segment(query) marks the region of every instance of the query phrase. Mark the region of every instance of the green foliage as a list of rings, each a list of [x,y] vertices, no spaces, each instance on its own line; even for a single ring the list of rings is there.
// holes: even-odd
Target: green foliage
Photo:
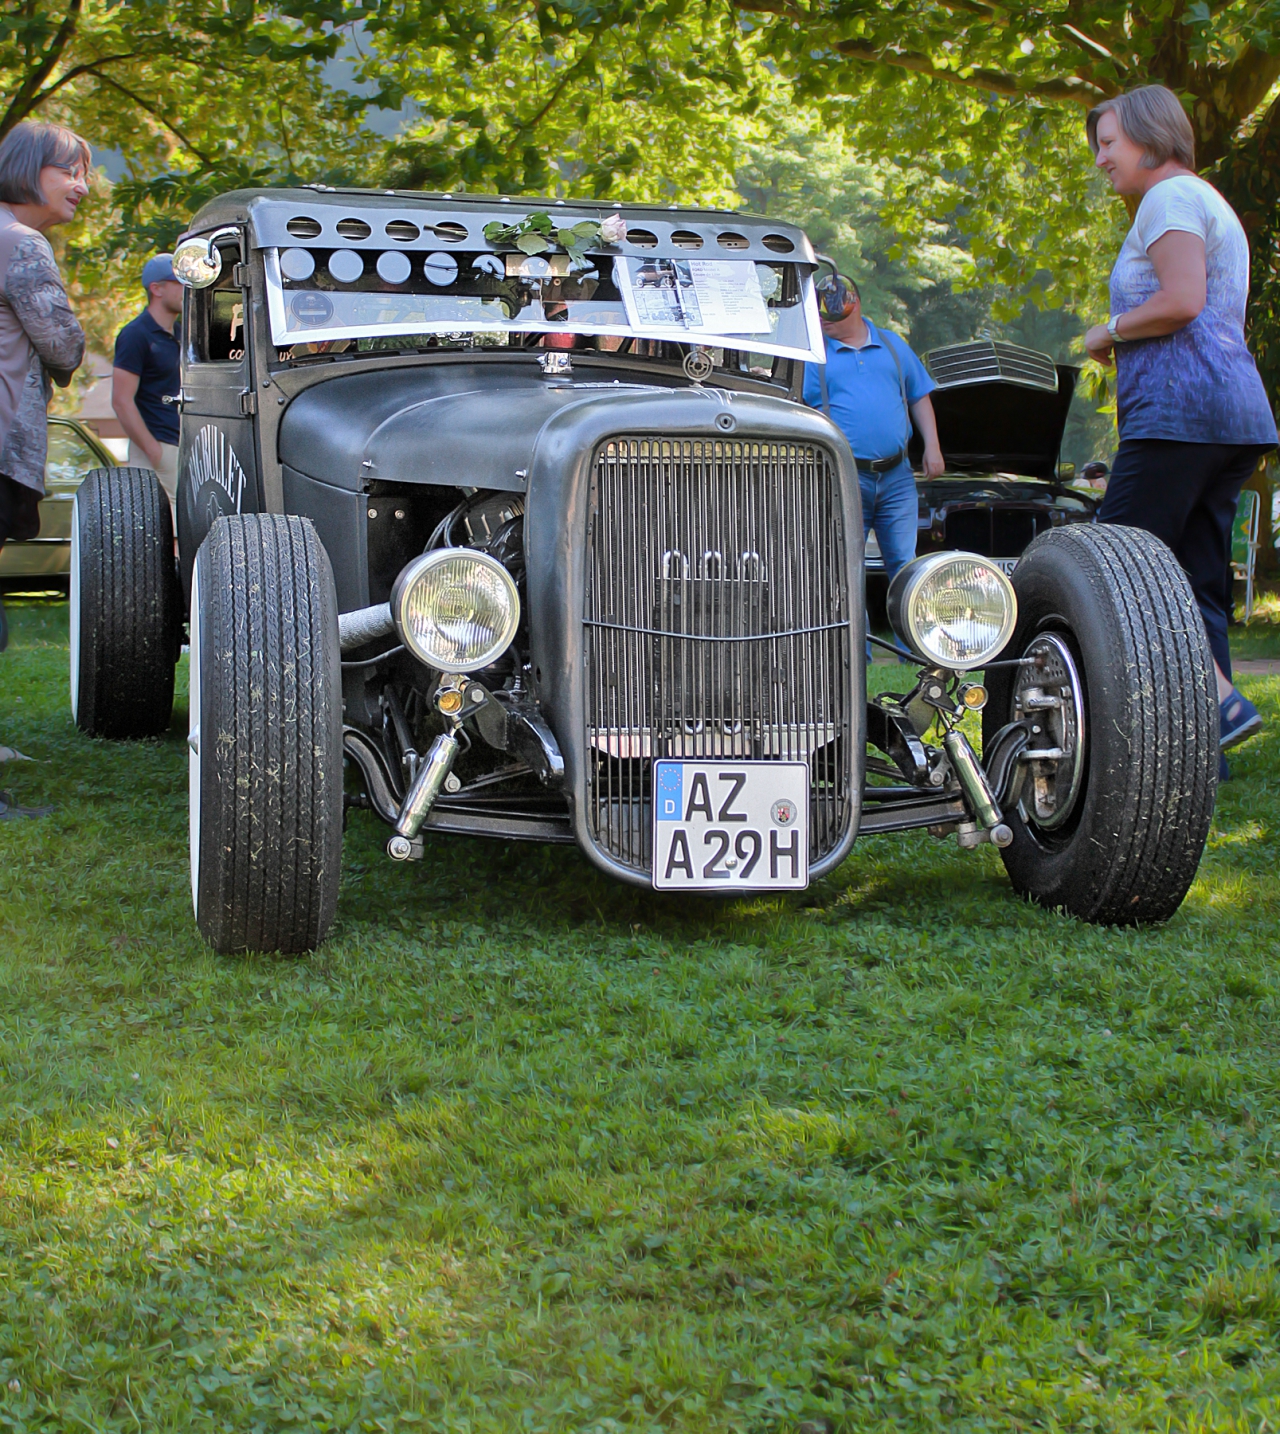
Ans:
[[[982,325],[990,308],[989,296],[961,297],[954,291],[967,283],[973,260],[944,221],[930,217],[955,204],[953,188],[906,159],[889,154],[869,161],[838,127],[828,127],[816,112],[787,112],[779,104],[766,113],[765,138],[744,137],[735,184],[748,210],[787,219],[805,229],[817,250],[827,254],[860,285],[866,310],[874,319],[900,329],[920,347],[971,338]],[[891,194],[900,189],[911,189],[918,197],[919,212],[905,233],[887,220]]]
[[[761,89],[774,84],[749,37],[743,36],[722,0],[606,0],[602,5],[575,0],[533,8],[488,0],[463,0],[446,8],[427,0],[390,0],[365,8],[364,26],[371,42],[361,74],[373,83],[395,86],[419,105],[422,113],[390,148],[385,177],[395,185],[481,192],[718,203],[730,202],[735,122],[755,112]]]
[[[1244,215],[1251,248],[1250,343],[1269,394],[1280,394],[1280,109],[1274,109],[1223,159],[1212,176],[1234,207]]]
[[[234,185],[310,181],[734,205],[736,173],[750,201],[805,210],[851,263],[875,249],[871,293],[922,331],[943,334],[977,324],[1036,327],[1027,309],[1105,314],[1105,276],[1128,219],[1092,169],[1082,133],[1083,107],[1140,82],[1161,81],[1185,96],[1205,165],[1221,160],[1259,254],[1253,329],[1274,392],[1277,320],[1268,285],[1277,265],[1270,155],[1280,75],[1280,0],[1155,5],[1109,0],[1054,2],[822,0],[798,9],[768,0],[564,0],[533,7],[496,0],[291,0],[279,5],[233,0],[212,7],[199,0],[30,0],[0,17],[0,130],[29,113],[64,119],[125,156],[129,172],[111,195],[97,193],[65,250],[97,333],[125,300],[121,280],[147,251],[171,242],[202,197]],[[817,184],[767,166],[798,111],[821,117],[807,154],[824,173],[861,163],[824,212]],[[364,98],[326,86],[319,67],[353,37],[360,42],[355,77],[373,91]],[[369,107],[398,108],[408,99],[417,112],[387,145],[361,124]],[[1048,329],[1065,341],[1076,321]]]
[[[500,245],[512,245],[524,254],[535,255],[548,252],[557,244],[566,251],[575,267],[584,267],[589,264],[586,251],[588,245],[599,245],[602,241],[601,224],[595,221],[585,220],[568,227],[557,227],[546,211],[533,211],[515,224],[506,225],[496,220],[484,226],[484,236],[489,242]]]
[[[798,898],[717,903],[663,899],[612,884],[569,849],[434,840],[413,871],[388,864],[372,817],[352,814],[335,937],[313,958],[216,959],[191,924],[186,865],[184,718],[162,742],[106,745],[77,736],[65,709],[65,609],[11,606],[15,640],[0,660],[0,737],[42,760],[5,776],[20,798],[58,805],[45,822],[0,826],[0,981],[0,1424],[17,1430],[430,1430],[445,1433],[900,1434],[904,1431],[1256,1431],[1280,1415],[1280,1187],[1274,1157],[1280,1126],[1275,1060],[1279,679],[1244,679],[1271,726],[1232,758],[1208,853],[1187,904],[1165,930],[1102,932],[1016,902],[994,852],[964,854],[922,835],[869,839],[840,870]]]
[[[375,151],[374,137],[360,127],[367,107],[390,101],[383,91],[364,100],[326,86],[319,67],[335,53],[341,38],[325,20],[340,17],[341,7],[296,4],[266,5],[237,0],[212,7],[201,0],[137,0],[127,5],[101,0],[30,0],[0,18],[0,92],[6,99],[0,134],[22,119],[43,118],[69,124],[98,148],[109,148],[125,161],[126,176],[113,187],[98,179],[75,224],[56,232],[76,301],[96,347],[109,352],[114,329],[139,303],[138,271],[148,254],[170,247],[204,198],[239,185],[298,181],[355,182],[366,175]]]
[[[970,171],[947,170],[908,144],[884,155],[869,136],[861,146],[813,111],[785,115],[773,108],[762,115],[767,133],[777,117],[776,139],[745,139],[736,183],[748,209],[787,218],[805,228],[819,251],[827,253],[859,283],[868,316],[899,331],[919,351],[981,337],[1001,338],[1049,353],[1057,362],[1080,363],[1084,315],[1101,305],[1090,289],[1100,284],[1098,254],[1088,251],[1090,262],[1054,275],[1045,270],[1041,246],[999,270],[972,251],[986,252],[982,237],[970,238],[975,212]],[[1084,385],[1072,408],[1063,445],[1063,461],[1079,464],[1095,457],[1110,461],[1115,448],[1114,407],[1098,409],[1105,398]],[[1083,229],[1080,213],[1061,210],[1048,220]],[[910,196],[909,212],[902,213],[903,196]]]
[[[1138,84],[1160,82],[1186,96],[1203,164],[1215,162],[1230,147],[1234,133],[1257,110],[1280,75],[1280,7],[1274,1],[1230,0],[1210,6],[1118,0],[1084,0],[1046,5],[1031,0],[975,1],[962,5],[939,0],[910,5],[864,0],[820,0],[800,13],[735,0],[763,35],[763,46],[809,100],[847,93],[850,66],[860,67],[876,81],[921,77],[954,92],[971,92],[977,103],[997,108],[1011,100],[1033,134],[1043,116],[1073,111],[1077,123],[1083,108]]]

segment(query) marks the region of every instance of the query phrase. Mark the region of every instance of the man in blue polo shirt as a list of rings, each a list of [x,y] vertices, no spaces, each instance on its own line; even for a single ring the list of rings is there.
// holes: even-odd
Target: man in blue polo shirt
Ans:
[[[130,441],[128,464],[153,468],[173,505],[176,501],[179,420],[177,408],[163,400],[180,392],[179,341],[174,328],[182,310],[183,290],[173,271],[171,254],[160,254],[147,261],[140,276],[149,301],[144,311],[121,330],[116,341],[113,368],[112,407]]]
[[[833,274],[817,287],[827,358],[825,368],[807,364],[803,392],[806,404],[824,410],[847,437],[857,462],[865,536],[874,529],[889,580],[916,554],[918,502],[914,475],[906,453],[914,419],[924,440],[924,474],[937,477],[944,469],[930,393],[936,386],[919,359],[899,336],[876,327],[863,317],[857,285],[843,276]]]

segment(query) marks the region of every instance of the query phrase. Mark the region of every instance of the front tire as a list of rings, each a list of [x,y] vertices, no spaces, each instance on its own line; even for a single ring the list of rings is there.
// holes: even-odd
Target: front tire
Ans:
[[[989,745],[1002,724],[1031,709],[1025,693],[1034,691],[1036,706],[1048,700],[1040,738],[1048,750],[1067,751],[1071,725],[1060,720],[1075,699],[1083,754],[1077,771],[1069,761],[1031,763],[1016,807],[1005,814],[1014,840],[1001,854],[1016,890],[1041,904],[1099,924],[1128,925],[1164,921],[1178,909],[1197,871],[1215,807],[1218,762],[1216,685],[1204,627],[1188,581],[1168,547],[1145,531],[1117,526],[1075,525],[1042,535],[1026,551],[1013,574],[1020,612],[1017,628],[1003,658],[1035,656],[1049,679],[1038,689],[1018,669],[994,668],[989,675],[983,742]],[[1016,708],[1021,681],[1023,708]]]
[[[157,477],[150,469],[120,467],[90,471],[77,491],[71,525],[70,620],[70,694],[73,717],[80,730],[92,736],[121,740],[156,737],[167,730],[172,716],[175,673],[181,623],[181,602],[174,562],[171,508]]]
[[[342,832],[341,678],[335,586],[327,555],[309,520],[275,515],[239,515],[217,520],[196,557],[192,586],[189,805],[192,894],[197,926],[216,952],[312,950],[323,940],[335,915],[340,877]]]

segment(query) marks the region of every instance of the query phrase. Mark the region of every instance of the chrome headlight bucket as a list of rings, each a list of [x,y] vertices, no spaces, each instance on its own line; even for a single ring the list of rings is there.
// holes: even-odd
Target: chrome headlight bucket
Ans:
[[[398,636],[411,654],[424,664],[446,674],[470,673],[488,666],[504,652],[513,640],[520,621],[520,603],[516,584],[504,566],[489,554],[470,548],[446,548],[430,551],[406,565],[395,581],[390,604]]]
[[[887,601],[888,615],[893,630],[921,659],[935,666],[957,670],[979,669],[998,655],[1010,639],[1017,619],[1016,597],[1010,580],[992,560],[964,552],[944,552],[916,558],[897,573],[890,584]]]

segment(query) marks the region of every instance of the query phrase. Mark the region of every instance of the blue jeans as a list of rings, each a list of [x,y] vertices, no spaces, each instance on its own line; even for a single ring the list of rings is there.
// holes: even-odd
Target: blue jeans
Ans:
[[[909,462],[904,460],[898,467],[880,475],[858,471],[863,514],[864,538],[874,529],[880,546],[886,577],[890,581],[916,554],[918,509],[918,498],[914,476]],[[871,660],[871,649],[868,643],[867,656]],[[907,649],[898,644],[900,652],[906,653]]]

